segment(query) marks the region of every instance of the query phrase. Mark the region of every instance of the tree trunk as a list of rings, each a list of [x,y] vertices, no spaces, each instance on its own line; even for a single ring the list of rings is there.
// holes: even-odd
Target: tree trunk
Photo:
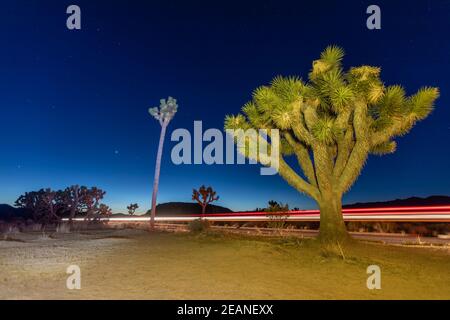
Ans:
[[[151,210],[150,229],[154,229],[156,210],[157,193],[158,191],[160,171],[163,148],[163,147],[165,136],[167,126],[168,125],[163,123],[161,127],[161,131],[156,160],[154,177],[153,190],[152,197]]]
[[[333,193],[328,194],[330,195],[323,196],[319,203],[320,213],[320,219],[319,240],[322,242],[330,242],[334,243],[338,242],[341,243],[349,241],[351,239],[347,231],[343,218],[342,211],[341,196]]]
[[[69,222],[72,226],[73,223],[73,220],[76,215],[78,206],[79,206],[79,189],[77,184],[73,189],[74,194],[74,198],[71,205],[70,210]]]

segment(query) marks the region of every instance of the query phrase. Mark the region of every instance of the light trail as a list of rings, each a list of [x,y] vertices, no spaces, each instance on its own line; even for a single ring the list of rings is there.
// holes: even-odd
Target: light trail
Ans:
[[[360,208],[342,209],[343,215],[345,221],[381,221],[402,222],[406,221],[411,222],[450,222],[450,206],[412,206],[408,207],[365,208]],[[269,221],[279,219],[283,219],[291,221],[308,221],[312,222],[316,221],[320,221],[320,214],[319,210],[297,210],[299,211],[279,212],[272,213],[264,212],[247,212],[225,213],[199,215],[171,216],[157,216],[155,220],[158,222],[186,222],[195,220],[200,218],[213,221],[231,222],[236,221]],[[117,217],[101,218],[102,221],[119,222],[145,222],[150,220],[149,216],[143,217]],[[74,221],[84,221],[84,218],[75,218]],[[63,221],[69,220],[64,217]]]

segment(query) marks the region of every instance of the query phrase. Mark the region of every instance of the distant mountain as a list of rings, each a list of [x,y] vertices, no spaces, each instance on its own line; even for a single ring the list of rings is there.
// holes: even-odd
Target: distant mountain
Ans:
[[[201,206],[196,203],[174,202],[170,202],[168,203],[158,204],[156,208],[156,216],[178,216],[194,214],[201,214]],[[206,209],[206,214],[217,213],[232,213],[233,211],[225,207],[214,205],[208,205]],[[113,214],[113,217],[130,217],[130,214],[121,213]],[[146,216],[150,215],[150,209],[146,214],[142,215],[133,215],[136,217],[142,216]]]
[[[10,221],[16,219],[26,219],[30,217],[31,217],[31,213],[28,210],[20,208],[16,208],[6,204],[0,204],[0,220],[6,221]]]
[[[424,198],[416,197],[412,197],[404,199],[398,199],[389,201],[377,202],[355,203],[353,204],[343,205],[343,208],[357,208],[380,207],[389,207],[394,206],[392,207],[403,206],[427,206],[446,205],[450,205],[450,196],[445,196],[435,195],[437,196],[432,196]]]
[[[131,217],[131,215],[127,213],[114,213],[113,216],[116,217]],[[140,216],[138,215],[132,215],[135,216]]]
[[[156,216],[173,216],[191,214],[201,214],[201,207],[198,203],[175,202],[171,202],[167,203],[163,203],[156,206]],[[228,208],[211,204],[207,206],[206,211],[207,214],[216,213],[232,213],[233,211]],[[151,214],[148,211],[147,214]]]

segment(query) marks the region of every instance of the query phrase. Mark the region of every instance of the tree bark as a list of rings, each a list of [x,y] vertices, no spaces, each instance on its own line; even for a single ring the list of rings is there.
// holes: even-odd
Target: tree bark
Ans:
[[[161,131],[156,160],[154,177],[153,190],[152,197],[151,210],[150,229],[154,229],[156,211],[157,191],[158,193],[159,181],[160,171],[162,155],[165,136],[166,132],[167,124],[163,123],[161,126]]]
[[[351,239],[347,231],[343,218],[342,211],[341,196],[335,193],[331,193],[322,197],[318,204],[320,209],[320,218],[319,241],[324,242],[341,243],[349,241]]]

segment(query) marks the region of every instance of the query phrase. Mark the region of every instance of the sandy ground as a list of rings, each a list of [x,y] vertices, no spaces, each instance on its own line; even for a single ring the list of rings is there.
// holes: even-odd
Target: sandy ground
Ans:
[[[406,248],[367,244],[345,251],[345,259],[317,248],[317,246],[295,240],[266,240],[218,235],[203,235],[152,233],[136,230],[102,230],[102,231],[68,234],[57,234],[52,238],[44,238],[39,234],[18,234],[10,237],[16,241],[0,241],[0,299],[7,299],[450,299],[450,251],[444,248],[436,249]],[[372,264],[380,265],[382,272],[382,290],[368,290],[366,286],[366,267]],[[66,286],[66,268],[70,265],[78,265],[81,269],[81,290],[69,290]]]

